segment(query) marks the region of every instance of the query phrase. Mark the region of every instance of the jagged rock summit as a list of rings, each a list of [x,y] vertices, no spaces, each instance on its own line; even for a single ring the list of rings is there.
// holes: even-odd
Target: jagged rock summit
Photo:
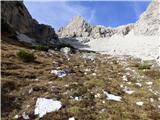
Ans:
[[[59,31],[59,35],[65,37],[88,37],[92,29],[91,25],[90,25],[80,16],[75,16],[69,23],[65,28],[61,28]]]
[[[89,37],[94,39],[101,38],[110,37],[115,34],[124,35],[126,35],[129,31],[133,29],[133,25],[131,24],[126,25],[115,28],[107,27],[100,25],[93,26],[89,24],[85,19],[80,16],[77,16],[73,17],[71,21],[70,21],[66,27],[62,27],[58,32],[59,37],[67,37],[65,38],[69,37],[73,38],[80,37]]]

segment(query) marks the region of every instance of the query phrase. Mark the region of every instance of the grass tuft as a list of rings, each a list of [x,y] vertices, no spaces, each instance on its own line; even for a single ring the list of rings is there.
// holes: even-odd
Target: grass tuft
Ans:
[[[26,62],[32,62],[36,59],[35,58],[34,54],[23,50],[19,50],[21,51],[17,52],[17,57],[23,61]]]
[[[38,45],[33,47],[37,50],[44,51],[48,51],[49,47],[50,46],[44,45]]]

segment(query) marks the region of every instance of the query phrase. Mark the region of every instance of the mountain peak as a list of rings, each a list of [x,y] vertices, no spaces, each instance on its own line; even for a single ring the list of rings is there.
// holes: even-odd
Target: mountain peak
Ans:
[[[88,23],[83,17],[79,16],[74,16],[70,22],[69,22],[67,26],[70,26],[70,24],[73,25],[79,25],[79,27],[83,26],[83,24],[87,24],[90,25]]]
[[[74,20],[85,20],[80,16],[75,16],[71,19]]]
[[[67,26],[61,29],[58,34],[61,36],[66,37],[85,37],[89,36],[90,30],[91,32],[92,27],[85,19],[80,16],[75,16],[75,18],[74,16],[70,22],[69,22]]]

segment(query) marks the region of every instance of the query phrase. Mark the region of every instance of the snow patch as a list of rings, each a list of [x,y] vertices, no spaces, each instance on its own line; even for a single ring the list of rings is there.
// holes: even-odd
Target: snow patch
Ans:
[[[56,101],[51,99],[42,98],[38,98],[36,102],[36,104],[34,112],[35,115],[39,115],[40,119],[41,118],[48,113],[52,112],[57,111],[62,107],[62,103],[60,101]]]
[[[158,55],[159,57],[159,52],[160,40],[158,35],[153,36],[149,36],[141,35],[138,36],[134,34],[134,31],[130,31],[130,33],[125,36],[113,35],[112,37],[108,38],[91,39],[88,43],[85,44],[89,46],[90,47],[82,48],[86,50],[91,50],[96,51],[103,54],[109,54],[115,56],[121,56],[128,55],[133,56],[137,58],[140,58],[144,60],[156,60],[160,62],[160,59],[157,59]]]

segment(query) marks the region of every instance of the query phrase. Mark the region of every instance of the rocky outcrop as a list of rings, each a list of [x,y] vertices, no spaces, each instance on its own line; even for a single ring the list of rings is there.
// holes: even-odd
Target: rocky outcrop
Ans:
[[[93,26],[91,33],[90,32],[91,37],[95,39],[98,38],[110,37],[114,34],[115,34],[116,31],[113,29],[112,28],[99,25],[98,25],[94,27]]]
[[[37,43],[45,43],[45,44],[54,39],[55,40],[57,40],[58,36],[56,34],[54,30],[51,26],[40,24],[34,19],[32,17],[24,5],[23,2],[17,1],[5,1],[1,2],[1,14],[2,18],[6,20],[6,22],[12,26],[15,30],[19,32],[29,36],[30,37],[35,39]]]
[[[160,22],[159,14],[160,2],[157,1],[159,0],[153,0],[149,5],[146,11],[141,15],[139,20],[135,23],[134,33],[137,35],[156,35],[160,34],[159,30]]]

